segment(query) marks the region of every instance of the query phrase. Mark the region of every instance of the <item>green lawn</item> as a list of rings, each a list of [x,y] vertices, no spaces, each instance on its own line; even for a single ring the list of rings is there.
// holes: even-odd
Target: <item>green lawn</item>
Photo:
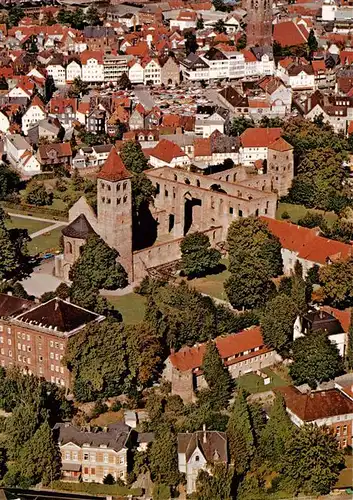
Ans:
[[[59,250],[59,243],[62,227],[57,229],[53,230],[46,233],[33,239],[28,245],[29,254],[34,255],[40,253],[44,254],[50,252],[55,252]]]
[[[6,220],[6,226],[8,229],[19,228],[24,229],[28,229],[28,233],[30,234],[38,231],[45,228],[46,227],[50,226],[50,223],[36,220],[18,217],[12,216],[11,219]]]
[[[298,205],[286,203],[279,203],[279,205],[276,214],[276,218],[281,219],[282,212],[286,212],[291,216],[290,220],[293,222],[297,222],[300,218],[304,217],[307,212],[311,212],[323,214],[326,219],[328,224],[330,225],[338,219],[337,215],[333,212],[325,212],[321,210],[312,209],[308,209],[302,205]]]
[[[127,324],[135,324],[143,320],[145,311],[145,299],[143,296],[133,293],[121,296],[107,296],[108,301],[121,313],[123,317],[123,321]]]
[[[236,380],[238,387],[246,390],[250,393],[255,393],[268,391],[273,389],[277,387],[288,386],[289,382],[281,377],[277,374],[273,372],[270,368],[265,368],[261,370],[271,377],[271,383],[267,385],[264,385],[263,379],[257,375],[253,373],[249,373],[244,375],[240,377]]]
[[[222,300],[227,300],[227,297],[224,291],[224,282],[230,275],[229,271],[226,269],[219,274],[209,275],[202,278],[198,278],[191,280],[187,281],[188,285],[193,287],[200,292]],[[228,266],[228,260],[223,258],[222,263],[226,266]]]
[[[345,458],[346,468],[341,471],[340,474],[339,478],[335,486],[337,488],[352,488],[353,486],[353,457],[351,456],[346,456]]]

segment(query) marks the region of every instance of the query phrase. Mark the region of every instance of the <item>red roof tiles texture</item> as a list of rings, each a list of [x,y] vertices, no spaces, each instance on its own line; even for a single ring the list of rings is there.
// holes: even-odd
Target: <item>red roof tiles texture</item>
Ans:
[[[132,175],[126,168],[121,158],[118,154],[116,148],[113,147],[110,152],[108,157],[98,175],[98,178],[104,180],[114,182],[124,180],[132,177]]]
[[[162,139],[153,149],[151,152],[151,156],[159,159],[167,163],[169,163],[175,158],[186,156],[183,150],[176,144],[166,139]]]
[[[243,147],[267,147],[271,144],[281,136],[281,128],[248,128],[242,133],[240,137],[241,143]]]

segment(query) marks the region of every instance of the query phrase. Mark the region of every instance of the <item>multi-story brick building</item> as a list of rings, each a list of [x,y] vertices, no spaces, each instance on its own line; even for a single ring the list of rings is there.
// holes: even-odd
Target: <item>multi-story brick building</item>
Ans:
[[[76,334],[89,323],[103,320],[104,317],[77,306],[58,298],[53,299],[43,304],[37,304],[33,302],[4,294],[0,294],[0,363],[2,367],[8,368],[16,366],[28,374],[32,374],[67,388],[70,386],[70,372],[62,363],[68,340],[71,336]]]
[[[54,433],[56,433],[62,457],[62,475],[63,479],[74,481],[95,482],[102,483],[104,478],[109,474],[113,476],[115,480],[119,479],[126,480],[128,459],[127,455],[128,449],[128,442],[130,435],[131,428],[123,423],[112,424],[101,430],[91,428],[81,429],[69,423],[61,423],[54,426]]]
[[[307,423],[317,424],[319,427],[326,426],[331,429],[339,442],[340,447],[352,446],[353,426],[353,393],[352,386],[344,387],[337,384],[335,388],[327,390],[314,391],[309,393],[302,393],[296,388],[291,386],[276,389],[283,395],[288,413],[293,423],[299,427]]]

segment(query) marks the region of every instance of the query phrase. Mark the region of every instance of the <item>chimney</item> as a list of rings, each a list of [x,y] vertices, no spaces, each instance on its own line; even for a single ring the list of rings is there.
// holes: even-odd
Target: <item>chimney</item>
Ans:
[[[12,291],[8,291],[7,294],[8,296],[12,296],[12,294],[13,296]]]
[[[203,442],[205,445],[207,441],[206,428],[206,424],[203,424]]]

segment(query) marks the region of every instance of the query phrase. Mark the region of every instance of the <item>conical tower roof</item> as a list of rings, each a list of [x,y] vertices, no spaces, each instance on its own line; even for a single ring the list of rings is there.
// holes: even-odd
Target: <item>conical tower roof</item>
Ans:
[[[131,178],[132,174],[128,171],[124,164],[115,147],[113,147],[108,157],[98,175],[98,178],[104,180],[113,182]]]
[[[91,234],[95,233],[95,232],[90,224],[84,214],[80,214],[77,218],[62,230],[62,234],[67,237],[85,239]]]

